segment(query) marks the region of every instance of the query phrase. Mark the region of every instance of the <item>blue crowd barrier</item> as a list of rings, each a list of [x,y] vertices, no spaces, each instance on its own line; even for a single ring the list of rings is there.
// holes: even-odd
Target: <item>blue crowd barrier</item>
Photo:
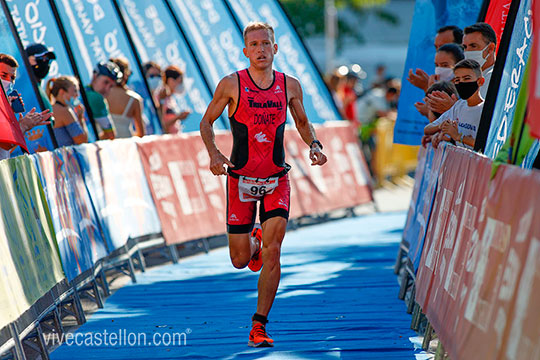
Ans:
[[[68,280],[72,281],[78,276],[93,268],[95,264],[109,253],[93,203],[87,190],[75,152],[72,148],[61,148],[51,152],[39,153],[31,156],[39,173],[49,207],[56,235],[56,241],[58,245],[65,273]]]

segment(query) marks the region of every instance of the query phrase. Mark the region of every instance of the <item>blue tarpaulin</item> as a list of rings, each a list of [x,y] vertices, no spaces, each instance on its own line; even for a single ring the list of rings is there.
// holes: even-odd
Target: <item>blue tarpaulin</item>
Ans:
[[[398,284],[392,271],[405,217],[404,212],[353,218],[310,227],[287,233],[282,250],[282,278],[274,306],[269,316],[268,331],[275,340],[275,347],[271,349],[251,349],[247,345],[251,316],[256,309],[257,283],[258,275],[246,269],[238,270],[231,265],[227,248],[217,249],[209,253],[182,260],[176,265],[168,265],[139,274],[137,284],[127,285],[108,298],[105,307],[94,314],[73,336],[93,338],[96,334],[126,332],[146,334],[146,344],[132,346],[128,344],[115,346],[63,345],[51,354],[51,359],[182,359],[333,359],[338,358],[361,359],[415,359],[415,352],[409,338],[416,335],[410,328],[410,316],[405,313],[405,304],[397,299]],[[184,334],[185,342],[175,346],[150,346],[156,333],[159,340],[175,333]]]

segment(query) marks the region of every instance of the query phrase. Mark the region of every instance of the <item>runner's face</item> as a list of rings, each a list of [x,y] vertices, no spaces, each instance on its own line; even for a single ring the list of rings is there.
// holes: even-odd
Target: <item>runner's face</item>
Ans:
[[[246,35],[246,42],[244,50],[245,57],[248,57],[252,66],[263,69],[272,66],[274,56],[277,52],[277,44],[273,43],[271,36],[268,30],[263,29],[251,31]]]

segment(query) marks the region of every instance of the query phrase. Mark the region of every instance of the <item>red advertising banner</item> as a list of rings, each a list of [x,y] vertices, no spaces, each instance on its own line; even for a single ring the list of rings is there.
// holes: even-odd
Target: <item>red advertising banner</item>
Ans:
[[[530,135],[535,138],[540,138],[540,118],[538,115],[538,111],[540,108],[540,82],[538,78],[540,74],[539,71],[540,59],[539,55],[540,47],[540,27],[540,19],[538,18],[540,15],[540,0],[532,0],[532,7],[533,33],[534,35],[532,49],[530,56],[530,69],[531,73],[529,83],[529,94],[528,105],[529,109],[528,114],[526,117],[526,121],[530,126]]]
[[[5,143],[12,144],[20,146],[27,152],[28,152],[26,145],[25,139],[18,122],[8,101],[5,95],[4,91],[0,91],[0,143]]]
[[[490,0],[489,6],[484,23],[485,22],[491,25],[495,32],[497,36],[497,51],[500,44],[501,37],[503,33],[512,0]]]
[[[540,359],[540,330],[538,326],[540,293],[540,227],[540,207],[538,201],[540,194],[540,173],[505,165],[501,167],[500,171],[490,185],[485,208],[480,212],[479,234],[467,258],[465,275],[462,280],[459,306],[455,315],[456,319],[452,334],[454,343],[449,351],[454,358],[467,358],[467,355],[480,354],[485,358],[510,359]]]
[[[540,331],[537,320],[540,316],[540,251],[540,204],[540,172],[528,171],[512,166],[502,166],[494,180],[489,182],[491,160],[468,151],[447,146],[447,154],[442,167],[440,180],[422,258],[416,280],[416,298],[452,359],[482,358],[491,359],[540,359]]]
[[[183,134],[179,136],[168,136],[139,141],[138,145],[141,158],[162,226],[164,238],[170,244],[226,233],[226,176],[215,177],[209,169],[209,158],[203,142],[199,135]],[[325,151],[330,161],[322,167],[310,165],[309,148],[301,139],[296,130],[286,130],[285,137],[287,162],[293,166],[290,173],[291,191],[291,203],[290,218],[296,218],[301,216],[327,212],[335,209],[351,207],[372,201],[372,197],[366,164],[351,127],[334,124],[317,129],[318,136],[325,147]],[[229,154],[232,147],[232,138],[230,133],[216,134],[216,145],[225,154]]]
[[[456,336],[454,332],[455,317],[463,291],[461,287],[466,271],[467,256],[472,248],[478,241],[478,222],[480,213],[488,193],[488,185],[491,166],[490,160],[465,149],[447,146],[447,154],[442,166],[439,184],[433,207],[432,220],[429,225],[422,259],[420,265],[417,278],[417,300],[433,325],[441,339],[452,339]]]
[[[225,232],[226,220],[225,216],[226,210],[224,177],[214,177],[208,168],[209,160],[200,137],[191,135],[181,135],[179,136],[166,136],[154,141],[143,141],[138,144],[141,159],[162,226],[162,232],[167,243],[171,244],[220,234]]]

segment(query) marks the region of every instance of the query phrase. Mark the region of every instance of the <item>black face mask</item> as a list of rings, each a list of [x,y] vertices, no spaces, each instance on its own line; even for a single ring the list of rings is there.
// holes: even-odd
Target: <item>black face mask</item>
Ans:
[[[466,100],[472,96],[479,88],[477,81],[473,81],[471,82],[462,82],[455,84],[455,86],[461,99]]]
[[[32,66],[34,73],[38,80],[40,80],[44,79],[47,75],[49,71],[50,67],[49,61],[37,61],[36,65]]]

